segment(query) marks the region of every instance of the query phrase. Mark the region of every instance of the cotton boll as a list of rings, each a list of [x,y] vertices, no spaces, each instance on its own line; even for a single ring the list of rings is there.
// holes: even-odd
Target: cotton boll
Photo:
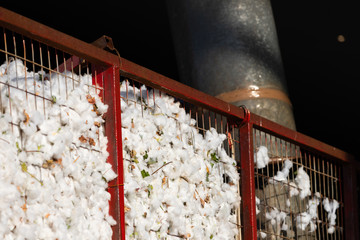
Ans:
[[[44,120],[44,117],[43,116],[39,111],[35,110],[36,111],[31,111],[29,114],[30,120],[34,125],[38,126],[42,124]]]
[[[2,114],[0,117],[0,133],[6,133],[9,129],[9,125],[10,127],[9,123],[11,120],[10,116],[6,114]]]
[[[259,212],[260,213],[259,207],[260,203],[260,199],[256,197],[255,198],[256,202],[255,200],[256,204],[256,214],[257,216]]]
[[[103,176],[106,180],[108,182],[116,178],[117,176],[117,174],[111,169],[109,169],[103,173]]]
[[[265,168],[269,162],[270,160],[269,156],[268,155],[268,149],[264,146],[260,146],[254,158],[254,164],[255,162],[258,169]]]
[[[303,199],[307,196],[311,195],[310,186],[310,180],[309,176],[303,169],[303,167],[300,167],[297,171],[297,175],[295,179],[295,181],[299,189],[300,187],[300,194],[299,194],[301,199]]]
[[[335,199],[331,201],[330,202],[328,198],[326,198],[323,200],[323,204],[324,208],[328,215],[329,224],[328,233],[331,234],[335,231],[334,225],[335,226],[336,224],[336,211],[339,206],[339,204]]]
[[[260,236],[263,240],[264,239],[267,237],[267,234],[264,232],[260,232]]]
[[[272,183],[285,182],[287,181],[287,178],[289,174],[290,169],[292,168],[293,164],[289,159],[285,160],[283,167],[281,171],[277,171],[277,173],[275,177],[269,179],[269,182]]]
[[[61,128],[60,124],[56,119],[52,118],[44,121],[39,127],[42,134],[47,135],[48,135],[50,143],[51,142],[53,142],[55,138],[53,137],[56,133],[59,128]]]
[[[25,77],[25,73],[27,70],[23,63],[20,59],[16,59],[14,60],[9,62],[6,68],[8,73],[11,74],[13,74],[14,78],[13,80],[15,81],[19,79],[20,78]]]
[[[22,122],[20,124],[20,128],[21,128],[25,135],[30,136],[34,134],[37,130],[37,129],[36,125],[31,122],[26,123]]]

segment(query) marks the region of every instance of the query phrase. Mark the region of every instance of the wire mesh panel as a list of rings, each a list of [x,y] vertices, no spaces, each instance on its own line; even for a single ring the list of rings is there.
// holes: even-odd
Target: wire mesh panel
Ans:
[[[104,137],[106,125],[103,124],[107,107],[100,101],[106,97],[101,84],[105,79],[98,67],[85,60],[7,29],[1,28],[2,35],[0,42],[0,109],[2,134],[0,140],[11,145],[16,143],[22,171],[27,174],[36,182],[42,186],[46,185],[43,180],[49,174],[48,169],[67,169],[65,159],[73,158],[71,165],[75,168],[82,166],[86,168],[83,162],[86,154],[91,152],[91,156],[103,156],[108,141]],[[110,215],[119,220],[119,194],[111,191]],[[23,206],[24,213],[30,214],[30,200],[25,187],[23,197],[25,202]],[[102,165],[109,169],[99,169],[95,172],[101,173],[105,181],[111,169],[111,165]],[[70,188],[73,180],[78,177],[68,173],[67,180]],[[50,212],[44,215],[42,221],[50,221],[54,213]],[[109,208],[106,204],[97,208],[103,208],[104,216],[109,215]],[[66,224],[68,229],[74,224],[74,220],[69,216]],[[80,113],[88,110],[92,113],[93,118],[88,118]],[[119,224],[113,227],[115,239],[119,236],[118,232]],[[75,190],[81,195],[79,187],[86,188],[83,182],[80,186],[75,186]],[[41,144],[39,139],[50,139],[48,144]],[[73,132],[68,132],[68,125],[78,129]],[[64,148],[70,148],[69,156],[65,156]],[[78,132],[82,135],[78,138],[72,138]],[[116,188],[116,182],[110,182],[110,190],[114,184]],[[116,163],[113,169],[117,173]],[[86,109],[86,106],[91,106],[91,109]],[[66,186],[58,185],[61,189]],[[49,130],[56,127],[55,131]],[[60,201],[66,202],[66,198]],[[96,205],[87,207],[90,209]],[[20,158],[24,154],[24,159]],[[106,191],[103,196],[107,196]],[[72,204],[77,204],[73,200]],[[110,195],[106,198],[110,199]]]
[[[256,165],[255,171],[256,187],[257,222],[258,234],[260,239],[344,239],[343,232],[343,216],[344,208],[341,187],[341,166],[331,160],[307,150],[303,149],[297,145],[271,135],[260,130],[254,129],[253,133]]]
[[[223,152],[210,150],[204,153],[198,153],[203,150],[201,146],[210,134],[219,134],[220,146],[229,157],[234,159],[233,165],[240,164],[239,143],[239,131],[230,122],[227,117],[209,110],[189,103],[181,99],[175,98],[159,90],[144,85],[134,80],[123,79],[121,85],[124,162],[125,180],[125,202],[126,216],[125,221],[128,237],[133,237],[140,233],[140,220],[133,215],[137,212],[137,216],[148,219],[159,213],[145,214],[152,209],[145,207],[142,214],[135,209],[136,201],[133,196],[132,190],[134,182],[130,179],[136,177],[134,171],[141,170],[142,178],[138,182],[150,177],[155,179],[150,179],[146,188],[147,198],[153,199],[168,187],[176,183],[176,170],[170,174],[168,168],[176,168],[180,171],[181,165],[176,165],[178,160],[182,165],[187,166],[188,159],[203,155],[208,156],[205,175],[201,179],[201,167],[196,173],[187,175],[184,171],[180,176],[180,181],[187,181],[187,187],[183,189],[179,188],[178,192],[187,191],[192,192],[187,199],[183,199],[184,211],[188,210],[190,204],[194,205],[199,204],[198,209],[207,209],[207,205],[215,204],[216,179],[211,172],[215,170],[217,175],[221,176],[221,184],[225,184],[235,188],[238,196],[240,195],[240,184],[232,180],[226,166],[229,162],[221,161],[226,158],[222,156]],[[162,212],[154,221],[167,227],[166,234],[161,236],[161,226],[154,226],[149,230],[151,239],[152,234],[158,233],[161,239],[194,237],[197,228],[201,231],[206,228],[209,232],[203,235],[212,238],[218,238],[211,231],[216,232],[215,227],[211,229],[196,223],[195,218],[190,217],[198,211],[193,209],[187,213],[183,224],[185,233],[175,228],[170,217]],[[224,213],[233,216],[223,220],[233,229],[237,229],[236,238],[242,239],[241,230],[240,200],[235,207]],[[172,151],[182,155],[175,145],[190,149],[185,156],[179,157],[166,152],[166,157],[162,158],[152,150],[155,145],[157,153],[167,149],[167,140]],[[172,202],[164,198],[159,208],[170,215]],[[146,122],[153,121],[156,127],[153,131],[153,135],[149,137],[145,128],[150,129],[154,126]],[[200,191],[201,187],[205,185],[209,187],[207,193],[203,195]],[[160,186],[156,186],[156,176],[160,178],[162,182]],[[139,197],[142,188],[138,187],[135,194]],[[176,192],[177,196],[172,195],[172,199],[177,199],[181,193]],[[202,217],[210,216],[212,212],[205,212]],[[142,136],[133,145],[134,137]],[[188,166],[187,168],[198,169],[195,162],[195,166]],[[209,190],[212,181],[214,191]],[[205,159],[198,158],[199,164]],[[143,129],[138,133],[136,128]],[[157,188],[163,189],[156,193]],[[188,158],[182,162],[182,157]],[[182,216],[179,216],[179,222],[181,222]],[[142,201],[142,206],[147,204]],[[171,135],[168,140],[167,134]],[[209,139],[208,145],[212,144]],[[159,159],[164,162],[158,163]]]

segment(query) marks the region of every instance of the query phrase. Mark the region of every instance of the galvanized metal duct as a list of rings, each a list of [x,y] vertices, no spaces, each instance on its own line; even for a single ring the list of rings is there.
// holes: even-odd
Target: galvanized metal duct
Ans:
[[[185,0],[177,1],[167,0],[168,13],[172,30],[179,70],[180,78],[182,82],[209,94],[236,105],[246,105],[250,111],[294,130],[295,126],[291,103],[288,97],[274,20],[271,7],[270,0]]]

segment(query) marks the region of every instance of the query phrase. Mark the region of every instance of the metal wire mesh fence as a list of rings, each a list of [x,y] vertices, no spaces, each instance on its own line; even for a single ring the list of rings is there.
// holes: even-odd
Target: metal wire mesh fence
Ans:
[[[257,205],[258,209],[257,216],[257,223],[259,235],[266,239],[276,238],[277,239],[344,239],[343,232],[343,200],[341,196],[341,166],[326,158],[303,149],[296,144],[291,143],[267,133],[254,129],[254,148],[257,152],[263,147],[267,147],[270,160],[266,165],[259,164],[255,170]],[[330,213],[325,210],[327,207],[324,201],[337,202],[340,208],[334,210],[336,221],[330,220]],[[302,183],[300,179],[301,173],[305,177]]]
[[[111,194],[110,213],[118,223],[113,229],[113,239],[124,239],[125,234],[123,166],[121,131],[121,110],[120,101],[136,103],[141,110],[156,108],[157,99],[169,94],[195,122],[194,128],[203,135],[212,128],[219,133],[226,135],[223,146],[227,154],[236,161],[240,177],[238,192],[242,199],[237,210],[237,221],[232,223],[239,229],[238,239],[357,239],[358,230],[356,224],[358,219],[354,212],[357,208],[356,195],[356,179],[357,165],[350,155],[299,133],[289,130],[253,114],[247,116],[241,109],[202,93],[100,49],[33,22],[29,25],[29,20],[1,8],[0,22],[3,27],[0,43],[0,61],[2,65],[0,73],[0,114],[8,113],[10,130],[21,139],[20,120],[19,116],[26,117],[24,111],[16,107],[18,101],[25,101],[31,109],[37,110],[46,118],[49,114],[46,107],[52,105],[57,101],[56,96],[62,95],[66,99],[71,91],[82,81],[86,81],[89,94],[97,93],[110,108],[105,116],[105,134],[108,138],[109,161],[118,175],[117,179],[109,183],[108,190]],[[139,99],[130,94],[135,88],[141,91]],[[10,68],[16,69],[12,80],[6,75]],[[125,91],[120,93],[120,84],[125,85]],[[90,79],[82,79],[84,75],[90,76]],[[98,151],[90,146],[89,151]],[[21,140],[18,147],[22,149]],[[180,134],[179,138],[187,137]],[[264,160],[266,154],[269,158]]]

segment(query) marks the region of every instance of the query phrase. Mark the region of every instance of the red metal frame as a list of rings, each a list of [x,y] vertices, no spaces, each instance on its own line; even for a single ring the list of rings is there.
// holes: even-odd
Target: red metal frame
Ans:
[[[117,179],[110,183],[109,191],[112,197],[110,212],[121,223],[114,227],[114,234],[113,239],[125,239],[124,194],[122,159],[121,124],[120,91],[120,75],[133,79],[195,105],[223,115],[236,122],[241,122],[245,117],[242,109],[184,85],[178,82],[96,47],[10,11],[0,7],[0,25],[11,30],[48,45],[95,64],[97,65],[93,70],[94,83],[103,87],[104,91],[100,93],[105,103],[109,105],[109,109],[106,115],[106,135],[109,140],[108,150],[110,154],[109,159],[118,175]],[[281,138],[305,149],[339,162],[343,165],[343,190],[345,213],[345,233],[346,239],[358,239],[359,235],[358,224],[356,190],[356,176],[360,168],[358,163],[352,155],[310,137],[284,127],[251,113],[250,121],[240,127],[241,171],[242,206],[244,235],[245,239],[257,239],[255,203],[253,140],[252,132],[254,128]]]
[[[257,239],[256,214],[255,188],[254,164],[253,133],[252,129],[253,127],[251,123],[248,122],[240,127],[240,141],[241,163],[241,190],[242,202],[243,206],[242,208],[244,231],[244,239],[246,240]]]
[[[124,206],[124,188],[123,165],[121,133],[121,119],[120,96],[120,81],[119,68],[114,66],[110,66],[108,67],[95,67],[93,70],[93,84],[101,86],[104,90],[98,94],[103,98],[103,100],[108,106],[108,110],[105,116],[106,121],[105,130],[105,134],[109,140],[108,149],[109,155],[108,162],[112,164],[114,171],[118,174],[117,178],[109,183],[109,188],[108,190],[111,195],[110,206],[110,214],[116,219],[120,219],[119,223],[113,227],[113,239],[125,239],[125,225],[120,223],[125,223]]]

